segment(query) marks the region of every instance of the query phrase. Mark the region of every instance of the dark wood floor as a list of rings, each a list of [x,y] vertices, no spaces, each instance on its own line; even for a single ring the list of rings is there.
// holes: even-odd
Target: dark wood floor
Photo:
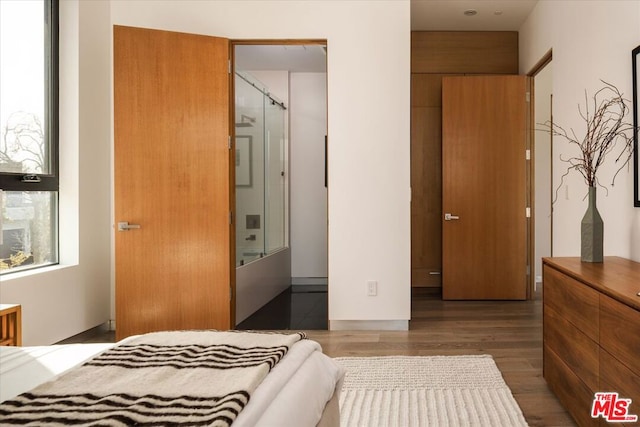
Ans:
[[[321,344],[325,353],[331,357],[352,356],[407,355],[450,355],[491,354],[496,362],[530,426],[548,426],[559,427],[576,425],[548,388],[542,376],[542,302],[539,296],[530,301],[443,301],[434,293],[414,292],[412,300],[412,318],[409,331],[354,331],[350,332],[307,330],[307,335]],[[84,342],[113,341],[114,336],[112,332],[79,340]]]

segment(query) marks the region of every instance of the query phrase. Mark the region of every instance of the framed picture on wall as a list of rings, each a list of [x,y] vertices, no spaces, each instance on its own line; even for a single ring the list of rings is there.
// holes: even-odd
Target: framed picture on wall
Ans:
[[[632,50],[632,65],[633,87],[633,107],[634,143],[634,207],[640,207],[640,46],[639,46]]]
[[[252,160],[252,136],[245,136],[237,135],[236,138],[235,163],[235,168],[236,186],[243,187],[250,187],[252,184],[252,172],[251,168]]]

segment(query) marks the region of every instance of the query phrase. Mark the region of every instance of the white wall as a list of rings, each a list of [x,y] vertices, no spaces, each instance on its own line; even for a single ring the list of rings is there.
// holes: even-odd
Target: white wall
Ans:
[[[328,273],[327,234],[327,189],[324,184],[325,172],[325,136],[327,132],[327,102],[326,73],[292,73],[290,78],[291,94],[290,110],[291,124],[291,212],[292,283],[305,282],[299,278],[326,278]]]
[[[81,2],[69,0],[60,2],[60,265],[31,272],[17,273],[2,277],[0,285],[0,300],[4,303],[22,303],[23,345],[48,345],[108,321],[110,317],[110,193],[111,189],[110,168],[110,52],[111,34],[109,18],[109,3],[104,1]]]
[[[410,103],[410,0],[352,1],[146,1],[111,1],[111,23],[219,36],[238,39],[326,39],[328,46],[328,115],[330,148],[329,155],[329,316],[331,328],[340,320],[376,320],[405,322],[405,328],[410,317],[410,181],[409,177]],[[366,297],[366,280],[378,280],[378,297]]]
[[[584,101],[585,88],[590,94],[601,87],[600,79],[613,83],[630,99],[632,92],[631,63],[631,50],[640,44],[640,1],[593,0],[580,2],[560,0],[538,2],[532,13],[520,30],[520,73],[526,73],[549,49],[553,47],[553,107],[554,121],[566,128],[574,128],[578,134],[583,128],[583,122],[578,115],[577,104]],[[605,222],[604,251],[606,255],[626,256],[640,262],[640,209],[633,208],[633,166],[619,174],[614,187],[610,187],[608,197],[602,189],[598,189],[598,208]],[[553,256],[580,256],[580,222],[586,208],[586,185],[575,172],[565,181],[567,187],[560,190],[560,199],[554,204]],[[566,166],[558,157],[573,154],[562,140],[554,138],[553,178],[554,186],[558,185]],[[609,164],[602,167],[601,182],[609,182],[616,169],[610,156]]]

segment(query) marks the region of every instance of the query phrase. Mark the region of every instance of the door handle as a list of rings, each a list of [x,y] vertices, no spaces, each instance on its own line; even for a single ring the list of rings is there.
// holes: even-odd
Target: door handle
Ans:
[[[117,226],[117,230],[120,231],[128,231],[132,229],[140,229],[141,227],[140,225],[136,224],[129,224],[129,222],[118,222]]]
[[[460,219],[459,216],[453,215],[449,213],[445,213],[444,216],[444,220],[447,221],[454,220],[458,220]]]

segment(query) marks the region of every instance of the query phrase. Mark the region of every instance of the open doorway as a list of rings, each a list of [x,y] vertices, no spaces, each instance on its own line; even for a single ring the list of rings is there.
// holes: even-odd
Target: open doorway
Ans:
[[[542,282],[542,258],[553,256],[552,241],[553,218],[552,213],[553,188],[552,177],[552,138],[550,133],[541,129],[541,124],[552,122],[552,72],[551,51],[539,62],[539,64],[530,74],[532,80],[534,105],[533,110],[534,119],[533,124],[533,153],[534,167],[533,171],[534,223],[534,291],[538,290]]]
[[[328,271],[327,264],[327,197],[326,174],[327,96],[326,41],[281,42],[232,42],[235,114],[236,220],[236,326],[241,329],[328,329],[327,291]]]

